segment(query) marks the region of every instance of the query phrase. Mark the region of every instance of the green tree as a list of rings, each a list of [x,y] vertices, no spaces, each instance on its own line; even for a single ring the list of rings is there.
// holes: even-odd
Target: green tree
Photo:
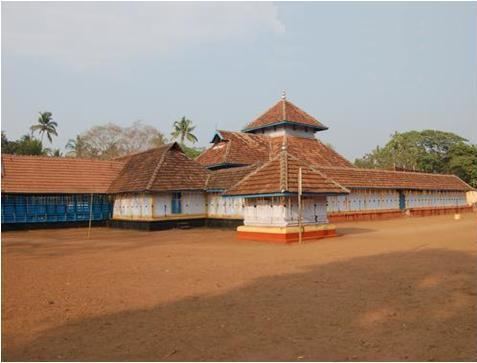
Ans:
[[[68,156],[72,156],[80,158],[90,157],[88,146],[84,139],[79,135],[78,135],[73,139],[69,139],[65,147]]]
[[[473,164],[473,152],[475,152],[475,146],[468,144],[468,140],[458,135],[448,132],[436,130],[425,130],[421,131],[412,131],[401,133],[395,132],[391,137],[384,147],[377,147],[369,153],[365,154],[363,157],[355,160],[355,165],[359,167],[370,168],[398,169],[403,170],[412,170],[433,173],[455,173],[464,180],[469,183],[473,180],[471,168]]]
[[[454,145],[449,149],[448,155],[447,172],[451,173],[458,176],[466,182],[473,187],[477,187],[477,145],[470,145],[463,143],[458,144]]]
[[[194,147],[189,147],[183,144],[181,147],[184,152],[189,158],[194,159],[201,154],[204,150],[204,148]]]
[[[43,143],[43,138],[45,134],[46,134],[49,141],[52,142],[52,135],[58,136],[56,129],[58,125],[56,122],[52,120],[52,112],[39,112],[40,115],[38,119],[37,124],[31,126],[32,133],[38,131],[41,135],[41,140]]]
[[[188,119],[184,116],[179,121],[175,121],[173,125],[173,130],[171,135],[175,140],[179,139],[180,144],[183,145],[186,138],[190,142],[194,143],[198,141],[196,136],[192,133],[196,127],[192,125],[192,121]]]
[[[49,156],[58,157],[62,157],[63,155],[63,154],[59,148],[55,148],[57,149],[48,149],[48,154]]]
[[[48,150],[44,149],[41,141],[27,134],[27,135],[22,136],[19,140],[15,141],[16,146],[15,147],[14,154],[21,155],[47,155]]]
[[[7,154],[15,154],[15,153],[17,146],[17,142],[8,140],[8,139],[4,131],[1,131],[1,149],[2,153]]]

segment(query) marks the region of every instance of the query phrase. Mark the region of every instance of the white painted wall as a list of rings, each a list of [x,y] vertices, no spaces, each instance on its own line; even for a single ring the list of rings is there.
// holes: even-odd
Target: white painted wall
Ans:
[[[376,210],[395,209],[399,209],[399,193],[394,190],[351,190],[350,195],[330,196],[326,197],[328,201],[327,212],[342,212],[355,211]]]
[[[472,205],[477,204],[477,191],[470,191],[466,193],[466,197],[468,205]]]
[[[327,211],[331,213],[334,212],[345,212],[374,210],[399,209],[399,192],[396,190],[370,190],[351,190],[350,195],[334,196],[328,196],[328,202]],[[406,202],[405,208],[434,207],[462,206],[467,205],[466,194],[462,192],[421,191],[403,191]]]
[[[147,220],[165,218],[172,216],[202,215],[214,218],[244,219],[245,225],[259,225],[284,226],[298,224],[298,209],[296,197],[292,198],[277,197],[273,198],[256,198],[224,197],[219,193],[207,193],[196,191],[182,193],[182,214],[171,214],[172,193],[128,193],[114,196],[113,213],[113,218],[141,220]],[[399,209],[399,193],[394,190],[353,190],[349,195],[321,197],[303,197],[303,204],[304,212],[303,223],[327,223],[327,213],[374,210]],[[406,208],[464,206],[468,204],[465,192],[413,191],[405,191],[406,203]]]
[[[196,191],[186,191],[182,193],[182,214],[171,214],[172,193],[168,192],[160,193],[132,193],[117,195],[114,198],[113,213],[113,218],[123,219],[146,220],[157,219],[173,216],[206,215],[206,198],[204,192]]]
[[[406,197],[406,208],[433,207],[442,207],[465,206],[467,205],[466,193],[464,192],[431,191],[405,191],[404,193]]]
[[[208,193],[207,198],[207,213],[210,218],[223,218],[238,219],[242,219],[244,214],[244,198],[240,197],[224,197],[219,193]]]
[[[245,199],[244,224],[251,226],[278,226],[282,227],[296,225],[298,224],[298,202],[296,197],[277,197],[271,198],[249,198]],[[326,197],[303,197],[303,224],[325,224],[329,221],[327,219],[326,202]]]
[[[143,193],[139,193],[131,194],[124,194],[114,196],[113,213],[113,218],[123,218],[132,219],[151,218],[152,216],[152,200],[151,195]]]
[[[294,130],[292,126],[286,125],[288,126],[277,126],[275,130],[273,127],[264,129],[263,132],[260,130],[255,131],[256,134],[261,134],[272,137],[284,136],[284,135],[300,137],[305,138],[314,138],[315,131],[310,128],[305,129],[305,127],[296,126]]]

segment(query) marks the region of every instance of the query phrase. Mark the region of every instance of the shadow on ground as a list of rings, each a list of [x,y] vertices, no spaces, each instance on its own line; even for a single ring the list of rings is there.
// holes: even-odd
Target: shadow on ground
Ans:
[[[196,296],[145,310],[133,310],[75,321],[43,333],[41,337],[24,346],[8,345],[14,340],[3,330],[3,360],[121,361],[126,360],[356,360],[473,360],[477,359],[476,259],[474,254],[438,249],[364,257],[311,267],[300,273],[260,278],[245,286],[219,295]]]

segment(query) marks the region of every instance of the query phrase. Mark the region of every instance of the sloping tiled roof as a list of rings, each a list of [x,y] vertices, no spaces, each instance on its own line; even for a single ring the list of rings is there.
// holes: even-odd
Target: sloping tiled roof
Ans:
[[[230,164],[249,165],[258,161],[265,162],[269,160],[279,152],[283,138],[251,134],[240,132],[219,131],[221,136],[221,140],[217,142],[211,147],[203,152],[196,160],[203,165],[209,167],[213,165]],[[316,165],[348,167],[355,167],[351,163],[335,151],[314,138],[303,138],[291,136],[287,136],[288,142],[288,149],[292,154],[296,155],[310,163]]]
[[[2,180],[1,184],[2,192],[11,193],[106,193],[111,183],[119,174],[124,164],[123,162],[60,157],[32,156],[25,156],[2,154]]]
[[[220,140],[211,147],[198,156],[195,160],[201,164],[209,167],[213,165],[227,164],[244,165],[249,165],[259,161],[269,160],[271,145],[271,139],[266,136],[237,132],[223,131],[221,130],[216,133],[220,136]]]
[[[375,188],[398,189],[431,190],[464,191],[473,190],[470,186],[456,176],[452,175],[422,173],[416,172],[405,172],[376,169],[349,168],[329,167],[321,167],[317,166],[318,169],[331,178],[347,188]]]
[[[302,160],[314,165],[327,166],[350,167],[356,167],[333,149],[314,138],[304,138],[292,136],[286,136],[288,152]],[[274,155],[279,152],[283,139],[282,137],[272,138],[272,154]]]
[[[332,194],[345,194],[350,192],[346,189],[317,170],[289,154],[285,149],[269,161],[247,176],[241,181],[226,191],[225,195],[264,195],[275,194],[298,193],[298,178],[299,168],[302,167],[302,193],[309,193]]]
[[[177,143],[172,143],[140,153],[132,155],[128,158],[124,167],[120,174],[112,183],[109,189],[110,193],[132,192],[155,191],[188,190],[204,190],[208,175],[208,171],[200,164],[188,158],[182,151]]]
[[[242,131],[249,131],[271,126],[285,122],[307,126],[319,130],[326,130],[327,128],[316,119],[289,101],[283,98],[264,113],[256,119],[248,124]]]
[[[207,190],[225,190],[231,187],[236,184],[246,176],[255,170],[259,167],[259,163],[243,167],[237,167],[222,169],[211,171],[207,183]]]

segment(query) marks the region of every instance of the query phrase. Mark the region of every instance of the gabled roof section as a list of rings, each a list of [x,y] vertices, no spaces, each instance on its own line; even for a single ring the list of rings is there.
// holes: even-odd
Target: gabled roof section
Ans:
[[[267,136],[251,134],[239,132],[234,132],[218,130],[216,136],[220,134],[220,141],[218,137],[214,137],[215,142],[213,146],[201,153],[195,160],[204,166],[211,167],[218,165],[250,165],[260,161],[268,161],[271,148],[271,139]]]
[[[109,190],[110,193],[157,191],[188,190],[204,190],[208,175],[208,171],[203,166],[186,156],[176,142],[129,156],[123,169],[117,178],[113,181]]]
[[[249,174],[255,170],[260,166],[260,162],[255,164],[243,167],[236,167],[232,168],[222,169],[211,171],[207,183],[207,191],[223,191],[228,189],[242,180],[245,176]]]
[[[298,107],[284,97],[282,99],[256,119],[248,124],[242,131],[248,132],[268,127],[276,126],[282,124],[301,125],[309,127],[317,131],[329,129],[315,118]]]
[[[455,175],[435,174],[415,172],[406,172],[375,169],[328,167],[324,167],[316,166],[322,173],[348,188],[363,188],[370,189],[374,188],[385,189],[431,190],[454,191],[469,191],[474,189]]]
[[[1,186],[2,192],[7,193],[65,194],[86,193],[106,193],[111,183],[119,174],[125,162],[62,157],[32,156],[14,155],[2,154],[2,177]]]
[[[299,168],[302,167],[302,190],[303,194],[320,194],[324,195],[343,194],[349,193],[349,191],[313,167],[308,165],[289,153],[284,146],[279,154],[252,173],[247,176],[241,181],[226,191],[225,195],[259,196],[262,195],[286,195],[298,193],[298,178]]]

